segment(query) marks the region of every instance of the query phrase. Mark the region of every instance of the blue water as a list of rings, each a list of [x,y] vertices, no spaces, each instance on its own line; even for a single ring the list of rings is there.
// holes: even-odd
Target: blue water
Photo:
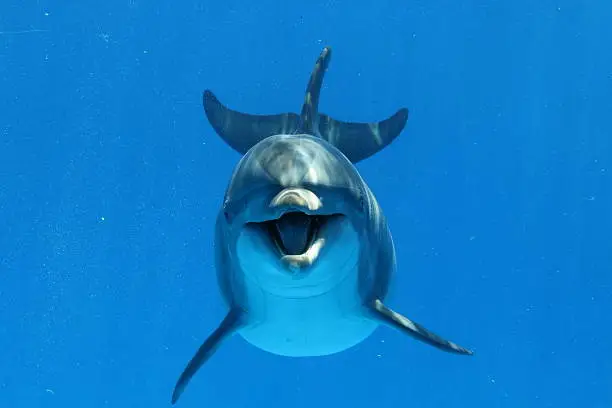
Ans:
[[[324,358],[292,359],[269,355],[235,337],[223,345],[188,387],[178,407],[555,407],[612,408],[612,166],[612,6],[606,1],[376,1],[139,1],[76,2],[3,0],[0,6],[0,408],[61,407],[168,407],[174,382],[199,345],[225,314],[213,272],[213,224],[227,181],[239,156],[214,133],[203,113],[200,92],[209,87],[230,107],[252,113],[299,111],[309,73],[323,45],[335,50],[322,93],[321,109],[339,119],[358,121],[380,120],[404,105],[411,110],[407,128],[395,143],[358,166],[387,214],[398,253],[398,268],[391,306],[431,329],[475,351],[473,358],[446,354],[384,327],[350,351]]]

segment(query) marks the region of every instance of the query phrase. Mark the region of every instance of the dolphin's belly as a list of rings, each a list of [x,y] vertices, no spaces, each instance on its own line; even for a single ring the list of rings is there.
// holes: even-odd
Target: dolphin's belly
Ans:
[[[260,287],[252,286],[247,287],[249,299],[249,324],[238,332],[246,341],[259,348],[272,353],[285,356],[321,356],[340,352],[356,345],[367,338],[376,328],[378,324],[366,317],[359,298],[355,282],[350,277],[330,291],[314,297],[298,298],[286,298],[265,292]]]

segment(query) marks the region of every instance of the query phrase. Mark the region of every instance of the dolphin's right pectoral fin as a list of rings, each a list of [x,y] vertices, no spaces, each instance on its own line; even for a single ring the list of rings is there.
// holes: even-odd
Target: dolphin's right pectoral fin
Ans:
[[[242,319],[242,312],[238,309],[231,309],[216,330],[207,338],[187,365],[176,384],[172,397],[172,404],[176,403],[191,379],[202,365],[212,356],[218,347],[224,340],[230,336],[240,327]]]
[[[394,311],[383,304],[380,300],[377,299],[369,306],[374,318],[387,325],[393,327],[414,338],[420,341],[427,343],[444,351],[454,353],[472,356],[473,352],[443,338],[428,330],[419,324]]]
[[[211,125],[219,136],[229,145],[241,154],[245,154],[249,149],[260,141],[270,136],[280,134],[293,134],[297,130],[299,123],[299,116],[294,113],[287,113],[272,115],[256,115],[243,113],[230,109],[221,103],[217,98],[210,90],[206,90],[203,94],[203,104],[206,115]]]

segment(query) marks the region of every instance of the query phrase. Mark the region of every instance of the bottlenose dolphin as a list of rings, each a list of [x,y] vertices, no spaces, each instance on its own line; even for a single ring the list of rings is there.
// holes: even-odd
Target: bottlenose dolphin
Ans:
[[[408,109],[401,109],[386,120],[376,123],[346,123],[317,112],[323,78],[331,56],[331,48],[324,48],[316,63],[308,84],[301,114],[251,115],[229,110],[208,90],[203,93],[204,110],[212,126],[225,142],[243,155],[232,175],[216,222],[215,253],[218,284],[228,307],[227,316],[204,342],[184,370],[174,389],[172,403],[176,402],[193,376],[225,339],[237,333],[254,346],[275,354],[287,356],[323,356],[343,351],[363,341],[382,323],[445,351],[468,355],[472,352],[435,334],[383,304],[396,263],[394,245],[385,217],[373,194],[353,165],[382,149],[400,134],[408,119]]]

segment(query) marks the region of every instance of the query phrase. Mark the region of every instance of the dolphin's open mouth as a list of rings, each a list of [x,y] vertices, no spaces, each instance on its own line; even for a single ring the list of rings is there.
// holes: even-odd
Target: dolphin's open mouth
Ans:
[[[276,220],[267,221],[264,224],[268,234],[279,251],[281,255],[301,255],[307,252],[315,242],[320,229],[326,221],[326,216],[310,215],[298,211],[286,213]]]
[[[308,214],[300,211],[292,210],[281,214],[278,218],[266,221],[249,223],[250,228],[258,230],[261,237],[268,241],[268,248],[275,252],[281,262],[293,269],[300,269],[312,265],[318,258],[328,240],[336,234],[335,229],[329,227],[338,223],[332,222],[338,218],[345,218],[340,214],[323,215],[319,214]]]
[[[268,240],[268,247],[274,251],[284,265],[298,269],[310,266],[318,259],[321,252],[326,245],[328,240],[335,235],[336,228],[329,228],[334,224],[333,220],[343,216],[337,213],[329,213],[324,210],[321,200],[311,191],[303,188],[293,187],[282,190],[271,201],[269,206],[272,216],[266,220],[246,223],[251,228],[257,230],[262,238]]]
[[[359,239],[352,220],[336,206],[324,206],[322,199],[312,191],[302,187],[290,187],[284,189],[273,197],[266,208],[256,220],[247,221],[239,234],[236,245],[236,251],[242,269],[259,284],[264,286],[269,290],[279,290],[282,296],[287,296],[287,291],[295,290],[302,295],[328,290],[355,269],[359,256]],[[309,278],[309,283],[305,286],[296,282]],[[290,281],[283,280],[290,275]]]

